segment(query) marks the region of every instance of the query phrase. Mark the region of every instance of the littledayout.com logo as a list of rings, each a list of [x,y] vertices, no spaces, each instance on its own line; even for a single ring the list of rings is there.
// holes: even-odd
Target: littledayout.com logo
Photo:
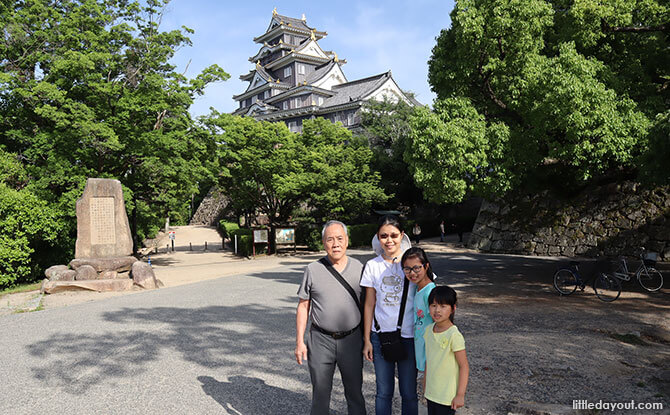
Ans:
[[[627,410],[663,410],[663,403],[657,402],[637,402],[633,400],[626,402],[609,402],[601,400],[597,401],[579,400],[573,400],[573,409],[582,409],[591,410],[595,409],[604,411]]]

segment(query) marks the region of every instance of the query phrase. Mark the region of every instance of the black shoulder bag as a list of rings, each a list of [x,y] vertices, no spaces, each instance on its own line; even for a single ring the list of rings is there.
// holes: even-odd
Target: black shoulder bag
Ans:
[[[384,359],[390,362],[395,362],[403,360],[407,358],[407,353],[402,343],[401,336],[401,330],[408,293],[409,284],[406,278],[403,278],[403,294],[402,294],[400,310],[396,330],[391,332],[381,332],[381,329],[375,317],[374,318],[374,322],[381,344],[381,352]]]
[[[326,268],[345,289],[347,290],[354,300],[360,313],[362,314],[362,307],[361,302],[354,290],[351,286],[342,276],[337,270],[335,270],[331,263],[325,258],[320,258],[319,262],[326,267]]]

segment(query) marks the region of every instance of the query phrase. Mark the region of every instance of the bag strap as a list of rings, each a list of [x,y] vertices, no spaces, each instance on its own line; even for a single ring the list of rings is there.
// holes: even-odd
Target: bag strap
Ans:
[[[404,315],[405,308],[408,295],[409,284],[407,278],[403,278],[403,291],[397,325],[397,329],[402,329],[402,322]],[[381,329],[377,321],[376,316],[373,316],[375,328],[377,332],[381,332]]]
[[[361,311],[361,304],[359,299],[354,290],[351,286],[342,276],[337,270],[335,270],[331,263],[325,258],[320,258],[319,262],[326,267],[326,268],[345,289],[347,290],[354,300],[357,306],[360,313]]]

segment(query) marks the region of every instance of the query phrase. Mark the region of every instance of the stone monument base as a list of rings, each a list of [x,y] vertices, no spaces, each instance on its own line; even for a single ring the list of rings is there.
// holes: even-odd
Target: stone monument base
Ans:
[[[52,281],[47,279],[43,280],[40,292],[50,294],[65,291],[70,291],[85,290],[101,292],[112,291],[126,291],[131,289],[134,284],[133,280],[129,279],[103,279],[93,280],[71,281]]]

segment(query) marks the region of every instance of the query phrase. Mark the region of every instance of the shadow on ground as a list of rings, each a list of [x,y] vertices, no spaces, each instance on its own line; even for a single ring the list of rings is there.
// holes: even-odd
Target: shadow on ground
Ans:
[[[251,304],[238,306],[212,306],[197,308],[164,307],[148,308],[127,308],[102,314],[103,321],[119,324],[104,334],[69,333],[52,335],[49,339],[31,344],[28,348],[29,354],[44,359],[45,364],[32,368],[34,376],[52,386],[57,386],[67,392],[77,394],[86,392],[91,386],[120,378],[142,374],[155,360],[164,359],[164,353],[205,368],[245,368],[242,372],[235,370],[239,375],[256,372],[303,378],[304,374],[289,364],[295,342],[289,334],[294,332],[294,309]],[[287,362],[283,366],[277,362]]]
[[[200,376],[196,379],[201,382],[202,390],[230,413],[266,415],[305,413],[311,402],[310,398],[302,394],[266,384],[264,380],[255,377],[241,376],[230,376],[227,381],[219,381],[209,376]]]

